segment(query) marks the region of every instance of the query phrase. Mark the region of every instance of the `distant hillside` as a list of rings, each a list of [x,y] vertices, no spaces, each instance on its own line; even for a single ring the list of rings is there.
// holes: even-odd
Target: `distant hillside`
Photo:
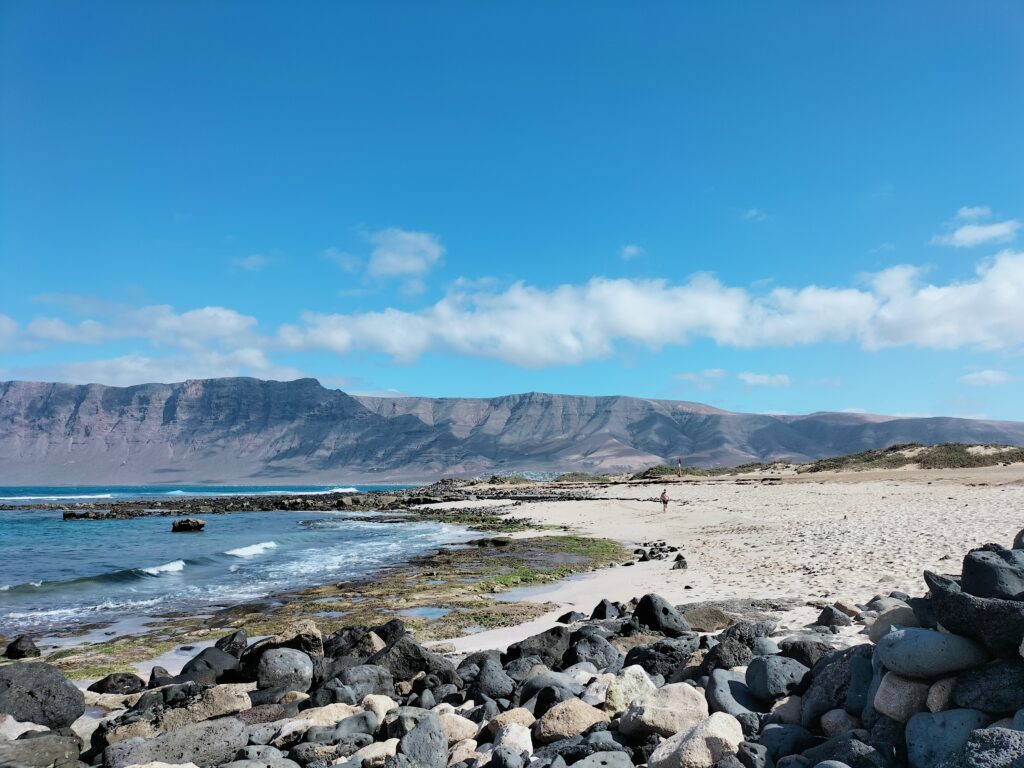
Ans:
[[[783,460],[775,462],[754,462],[729,468],[723,467],[707,468],[688,466],[682,468],[681,473],[687,476],[710,476],[731,475],[735,473],[787,470],[800,474],[830,471],[848,472],[852,471],[898,469],[905,467],[924,469],[962,469],[1024,463],[1024,447],[988,444],[943,443],[931,445],[908,443],[850,454],[825,458],[805,464]],[[652,480],[676,475],[680,471],[674,465],[660,464],[634,474],[634,480]],[[593,480],[605,479],[594,476]]]
[[[281,382],[228,378],[123,387],[25,382],[0,382],[0,484],[63,484],[347,482],[419,481],[449,475],[475,476],[498,472],[631,471],[680,458],[688,465],[711,467],[784,459],[803,462],[908,443],[1024,444],[1024,423],[944,418],[900,418],[840,413],[781,416],[734,413],[695,403],[623,397],[589,397],[532,393],[485,399],[359,397],[324,388],[313,379]]]

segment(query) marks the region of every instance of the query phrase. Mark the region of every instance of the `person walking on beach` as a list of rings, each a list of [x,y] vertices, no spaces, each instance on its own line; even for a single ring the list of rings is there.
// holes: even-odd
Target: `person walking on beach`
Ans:
[[[660,499],[663,506],[663,513],[667,513],[667,510],[669,502],[669,497],[667,491],[668,490],[664,488],[660,496]]]

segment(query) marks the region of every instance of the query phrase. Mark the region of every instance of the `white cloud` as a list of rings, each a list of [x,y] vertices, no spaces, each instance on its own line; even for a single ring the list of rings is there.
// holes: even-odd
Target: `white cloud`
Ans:
[[[761,222],[769,220],[771,216],[757,207],[753,207],[748,209],[741,215],[741,219],[746,221]]]
[[[741,381],[750,386],[779,387],[787,387],[791,385],[791,380],[789,376],[785,374],[763,374],[747,372],[741,372],[737,376]]]
[[[818,287],[777,288],[763,294],[728,286],[708,275],[698,275],[679,285],[667,281],[595,278],[583,284],[541,289],[519,282],[500,292],[453,290],[435,304],[414,312],[391,308],[373,312],[346,314],[306,313],[299,324],[282,327],[280,339],[291,348],[326,349],[342,354],[359,349],[381,352],[406,363],[429,351],[497,359],[529,368],[573,364],[610,355],[619,343],[638,344],[653,350],[706,338],[720,345],[746,348],[854,341],[869,349],[901,346],[996,349],[1024,345],[1024,253],[1005,252],[977,267],[975,279],[941,285],[922,284],[920,269],[898,266],[874,276],[868,289]]]
[[[1024,343],[1024,253],[1005,251],[993,259],[981,262],[976,269],[974,279],[942,285],[920,284],[921,272],[911,267],[897,267],[879,274],[874,283],[879,305],[866,324],[860,339],[863,346],[869,349],[904,346],[944,349],[967,347],[990,349],[1017,347]]]
[[[631,243],[626,245],[621,249],[620,254],[621,258],[625,260],[631,260],[639,257],[645,254],[645,249],[639,245]]]
[[[544,288],[518,283],[504,287],[491,282],[457,281],[440,300],[411,311],[392,307],[367,312],[303,314],[297,322],[262,332],[256,318],[225,307],[209,306],[181,312],[165,304],[135,308],[111,306],[95,318],[72,322],[60,317],[39,316],[24,324],[0,314],[0,349],[23,352],[52,346],[91,345],[138,339],[148,346],[104,370],[121,380],[135,376],[168,376],[175,371],[269,370],[274,351],[321,350],[341,355],[364,350],[407,364],[428,353],[495,359],[514,365],[537,368],[576,364],[611,356],[624,347],[637,346],[654,351],[702,340],[733,348],[781,347],[825,343],[851,343],[868,350],[906,346],[937,349],[1016,350],[1024,348],[1024,252],[1006,251],[979,263],[970,279],[930,284],[922,270],[905,264],[870,276],[857,288],[808,285],[789,287],[737,287],[702,273],[680,283],[656,279],[612,279],[596,277],[584,283]],[[679,379],[695,385],[715,382],[714,374],[701,371],[681,374]],[[262,360],[231,357],[237,350],[259,350]],[[88,374],[73,368],[77,381]],[[87,372],[99,380],[99,369]]]
[[[419,278],[426,274],[439,262],[445,251],[436,235],[426,232],[416,232],[393,228],[389,228],[369,234],[369,240],[374,246],[367,267],[368,273],[374,277],[404,277]]]
[[[1009,374],[1003,371],[991,369],[986,369],[974,372],[961,376],[959,381],[976,386],[996,386],[1008,383],[1013,381],[1013,377]]]
[[[989,218],[992,214],[991,208],[984,206],[965,206],[958,209],[956,218],[963,220],[976,220],[984,218]]]
[[[1016,218],[1001,222],[989,224],[966,224],[947,234],[934,236],[932,242],[953,247],[974,247],[988,243],[1004,243],[1013,240],[1022,225]]]
[[[257,271],[261,270],[267,266],[269,260],[264,254],[252,254],[244,257],[235,258],[232,262],[234,266],[251,271]]]
[[[726,370],[719,368],[712,368],[699,371],[695,371],[679,373],[674,376],[675,379],[689,383],[697,389],[707,391],[713,389],[717,382],[727,377],[728,373]]]
[[[21,329],[18,323],[10,317],[6,315],[0,314],[0,350],[4,350],[13,349],[19,341],[21,333]]]
[[[302,373],[294,368],[276,366],[269,362],[262,350],[244,348],[228,352],[202,351],[192,355],[176,355],[161,357],[133,354],[107,359],[16,369],[15,373],[18,377],[74,383],[100,383],[116,386],[125,386],[144,383],[169,383],[192,379],[237,376],[253,376],[266,379],[291,380],[302,377]]]

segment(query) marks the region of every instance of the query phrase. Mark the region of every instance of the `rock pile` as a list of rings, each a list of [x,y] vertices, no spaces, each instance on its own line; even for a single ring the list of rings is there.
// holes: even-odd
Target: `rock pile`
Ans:
[[[298,623],[286,634],[250,642],[242,630],[228,635],[190,660],[178,676],[155,669],[148,683],[133,675],[111,674],[82,693],[46,662],[14,661],[0,669],[0,764],[41,768],[101,765],[107,768],[172,765],[239,768],[478,768],[564,768],[628,768],[637,764],[658,768],[1013,768],[1024,765],[1024,544],[1013,550],[990,544],[967,554],[959,577],[925,573],[929,594],[918,598],[900,593],[876,596],[863,605],[840,601],[827,607],[805,633],[777,637],[773,621],[740,621],[713,635],[694,632],[680,610],[654,593],[626,605],[602,599],[589,616],[567,613],[563,623],[499,651],[474,652],[455,663],[418,643],[397,619],[374,627],[349,627],[324,637],[310,621]],[[82,717],[86,704],[108,710],[103,719]],[[840,648],[859,625],[866,642]]]

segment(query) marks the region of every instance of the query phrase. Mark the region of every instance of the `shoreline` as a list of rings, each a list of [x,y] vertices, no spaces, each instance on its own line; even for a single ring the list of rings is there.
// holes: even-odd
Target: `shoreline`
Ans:
[[[514,583],[487,584],[499,592],[471,595],[495,627],[482,624],[460,632],[450,619],[402,616],[400,610],[454,601],[464,611],[467,592],[451,586],[422,584],[450,554],[448,547],[373,577],[397,592],[370,612],[403,618],[424,642],[459,653],[506,646],[551,626],[560,614],[573,609],[588,614],[603,597],[620,603],[654,590],[676,604],[771,599],[789,606],[777,615],[783,625],[796,628],[812,621],[815,611],[830,601],[860,594],[913,588],[923,567],[942,571],[943,546],[951,552],[1014,535],[1024,507],[1024,466],[966,470],[884,470],[781,477],[757,475],[670,478],[622,483],[536,483],[507,486],[465,483],[443,500],[421,488],[403,492],[404,509],[387,517],[477,525],[520,542],[539,538],[615,541],[627,551],[637,542],[662,538],[682,549],[690,565],[686,570],[672,570],[671,560],[640,561],[628,568],[586,568],[586,574],[528,573],[523,578],[530,590],[521,592]],[[194,645],[247,621],[269,605],[275,622],[311,617],[324,625],[325,632],[356,620],[374,623],[365,609],[340,611],[344,616],[322,616],[327,601],[358,600],[366,584],[358,581],[339,585],[319,585],[228,608],[203,617],[137,617],[155,624],[142,633],[103,639],[97,646],[121,645],[118,651],[150,643],[154,652],[142,658],[133,650],[131,664],[172,652],[181,645]],[[963,503],[977,503],[987,514],[970,525],[941,525]],[[928,538],[926,558],[906,541],[921,538],[929,520],[942,529],[941,536]],[[826,554],[839,560],[831,564],[816,547],[839,541],[863,555],[852,559],[835,546]],[[122,652],[115,662],[84,665],[90,673],[132,666]],[[662,516],[654,497],[665,486],[672,497],[668,515]],[[404,569],[412,569],[417,594],[409,601],[409,584],[397,583]],[[905,529],[880,537],[877,526],[902,523]],[[58,652],[58,660],[74,658],[73,637]],[[892,557],[877,557],[878,542],[892,546]],[[304,499],[317,509],[332,498],[320,496]],[[910,511],[884,512],[882,506],[910,504]],[[203,499],[174,500],[189,510]],[[266,634],[272,634],[272,622],[258,617]],[[110,625],[90,627],[93,640]],[[993,507],[1000,499],[1006,501],[1003,512]],[[302,607],[281,612],[280,604]],[[808,522],[808,505],[816,512]],[[852,573],[837,576],[844,566]]]

